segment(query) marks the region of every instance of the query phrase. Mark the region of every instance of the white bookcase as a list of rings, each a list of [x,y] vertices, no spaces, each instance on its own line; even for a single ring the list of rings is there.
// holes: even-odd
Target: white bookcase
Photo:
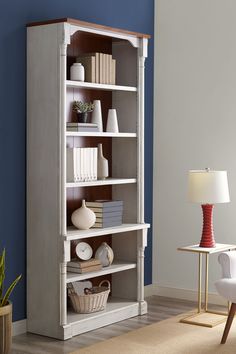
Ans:
[[[120,30],[70,19],[63,19],[52,21],[29,24],[27,28],[27,267],[28,271],[27,292],[27,320],[29,332],[61,339],[67,339],[84,332],[147,312],[147,305],[144,299],[144,251],[147,241],[147,230],[150,226],[144,222],[144,64],[147,53],[148,35]],[[98,143],[102,143],[105,157],[109,160],[109,179],[89,182],[66,183],[66,147],[96,147]],[[102,229],[77,230],[71,226],[70,218],[72,211],[81,206],[81,200],[112,199],[124,200],[124,225]],[[103,111],[103,123],[105,127],[108,108],[117,108],[120,133],[108,133],[66,132],[66,122],[72,119],[71,102],[76,99],[90,101],[100,98]],[[102,278],[109,278],[112,284],[106,310],[90,314],[77,314],[70,308],[67,296],[67,282],[91,279],[96,284]],[[116,85],[69,81],[69,68],[79,54],[93,52],[103,52],[112,55],[116,60]],[[115,257],[112,265],[99,271],[83,274],[67,273],[67,263],[71,257],[71,245],[74,240],[86,240],[95,250],[104,239],[112,246]]]

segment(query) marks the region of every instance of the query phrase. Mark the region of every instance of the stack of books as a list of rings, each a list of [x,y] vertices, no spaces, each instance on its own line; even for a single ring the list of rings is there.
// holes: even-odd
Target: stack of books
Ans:
[[[89,82],[96,83],[110,84],[115,85],[116,79],[116,60],[111,57],[113,56],[109,54],[99,53],[89,53],[80,56],[76,58],[76,61],[81,63],[85,69],[85,81]]]
[[[89,272],[101,270],[103,268],[99,259],[92,258],[89,260],[85,261],[73,260],[67,263],[67,271],[70,272],[77,273],[81,274]]]
[[[90,181],[97,180],[97,160],[98,148],[67,148],[67,182],[77,182]]]
[[[71,131],[86,132],[98,132],[99,130],[98,125],[93,123],[67,123],[67,131]]]
[[[92,226],[95,228],[104,228],[109,227],[118,226],[122,224],[123,212],[123,201],[107,200],[96,200],[98,201],[90,202],[86,202],[87,207],[94,211],[94,212],[96,216],[96,221],[94,225]]]

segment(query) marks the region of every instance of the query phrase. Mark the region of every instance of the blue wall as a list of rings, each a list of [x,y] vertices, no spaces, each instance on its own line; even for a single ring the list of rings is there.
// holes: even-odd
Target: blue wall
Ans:
[[[13,320],[19,320],[26,317],[26,229],[25,220],[26,216],[25,209],[26,205],[25,200],[26,181],[25,177],[26,157],[25,153],[26,143],[26,32],[25,25],[29,22],[56,18],[69,17],[139,32],[151,34],[152,38],[149,47],[149,57],[146,62],[146,81],[145,136],[146,140],[145,147],[146,160],[145,167],[145,192],[146,222],[151,222],[152,218],[152,143],[153,67],[153,38],[154,16],[154,0],[66,0],[43,0],[39,1],[23,0],[1,1],[0,26],[0,46],[1,50],[0,63],[0,97],[1,117],[0,140],[0,161],[2,166],[0,176],[0,207],[1,225],[0,248],[6,247],[7,255],[7,269],[6,286],[20,273],[24,274],[23,279],[14,292],[11,298],[14,306]],[[151,232],[149,232],[148,247],[146,251],[145,283],[150,284],[152,280],[152,255]]]

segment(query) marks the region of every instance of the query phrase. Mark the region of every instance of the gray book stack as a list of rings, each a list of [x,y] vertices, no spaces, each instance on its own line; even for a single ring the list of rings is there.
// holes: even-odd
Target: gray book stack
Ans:
[[[96,216],[96,221],[93,227],[96,228],[104,228],[109,227],[118,226],[122,224],[123,210],[123,201],[109,200],[97,200],[93,202],[86,202],[86,206],[92,210],[93,210]]]

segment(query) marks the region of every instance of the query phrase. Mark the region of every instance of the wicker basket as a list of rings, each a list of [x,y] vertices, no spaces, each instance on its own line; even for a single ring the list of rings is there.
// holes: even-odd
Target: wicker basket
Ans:
[[[92,288],[93,293],[91,294],[83,295],[79,295],[74,292],[70,289],[67,290],[69,290],[68,294],[70,298],[74,311],[78,313],[90,313],[105,310],[108,297],[108,296],[110,292],[110,282],[107,280],[103,280],[99,285]],[[101,286],[105,283],[109,286]]]

